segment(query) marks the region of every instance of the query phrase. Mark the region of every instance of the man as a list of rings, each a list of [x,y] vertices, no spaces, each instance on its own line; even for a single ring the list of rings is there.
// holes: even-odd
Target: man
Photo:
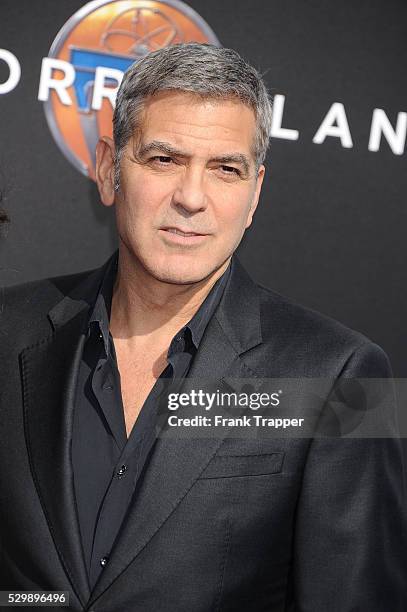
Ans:
[[[104,136],[97,145],[97,183],[103,205],[115,206],[120,250],[99,270],[6,289],[0,353],[2,376],[0,473],[2,558],[0,586],[4,590],[69,590],[71,610],[115,612],[301,611],[314,612],[402,612],[405,600],[403,497],[401,450],[391,422],[383,424],[383,437],[364,439],[271,437],[253,438],[222,435],[165,437],[157,427],[164,390],[190,380],[208,379],[220,386],[224,381],[267,378],[306,379],[389,378],[389,364],[382,350],[363,336],[254,284],[233,255],[256,211],[265,170],[263,163],[270,133],[271,105],[260,75],[234,51],[196,44],[172,46],[150,54],[127,71],[119,91],[114,116],[114,141]]]

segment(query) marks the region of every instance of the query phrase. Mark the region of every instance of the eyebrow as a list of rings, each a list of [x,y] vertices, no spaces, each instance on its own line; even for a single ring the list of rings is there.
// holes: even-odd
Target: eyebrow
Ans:
[[[162,152],[170,156],[172,155],[178,157],[189,157],[186,153],[172,146],[170,143],[161,141],[154,140],[141,146],[138,152],[138,156],[142,157],[154,150]],[[250,170],[250,161],[248,157],[241,153],[231,153],[228,154],[217,156],[208,160],[211,162],[216,162],[224,164],[233,163],[239,164],[243,167],[244,171],[248,174]]]

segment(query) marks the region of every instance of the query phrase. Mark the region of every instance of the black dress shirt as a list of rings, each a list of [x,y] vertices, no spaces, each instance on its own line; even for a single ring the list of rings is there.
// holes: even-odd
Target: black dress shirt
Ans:
[[[107,270],[89,318],[88,333],[79,369],[73,428],[72,455],[76,500],[83,547],[91,588],[95,585],[100,573],[109,560],[109,556],[124,520],[139,487],[156,439],[157,412],[160,396],[167,385],[187,375],[208,323],[218,305],[229,278],[230,266],[216,283],[190,322],[179,331],[171,341],[167,355],[168,365],[158,378],[144,404],[128,438],[126,431],[120,384],[120,378],[112,336],[109,331],[110,310],[114,283],[117,271],[117,256]]]

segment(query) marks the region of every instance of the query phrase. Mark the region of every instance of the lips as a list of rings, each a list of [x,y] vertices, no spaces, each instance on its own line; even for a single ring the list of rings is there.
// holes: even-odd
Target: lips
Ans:
[[[201,236],[206,234],[204,234],[195,232],[191,232],[185,231],[175,227],[166,227],[168,228],[163,228],[163,230],[180,236],[186,237]]]
[[[159,230],[166,247],[178,249],[180,248],[184,249],[196,248],[206,243],[210,239],[210,235],[190,231],[186,228],[183,228],[171,226],[161,228]]]

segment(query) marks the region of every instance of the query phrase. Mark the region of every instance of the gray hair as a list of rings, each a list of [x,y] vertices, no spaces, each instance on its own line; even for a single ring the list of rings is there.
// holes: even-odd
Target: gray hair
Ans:
[[[140,117],[144,102],[151,96],[161,91],[174,90],[196,94],[204,99],[236,99],[253,109],[256,119],[256,132],[253,147],[253,154],[257,168],[264,161],[269,143],[271,127],[272,100],[258,71],[244,60],[235,50],[217,47],[213,45],[196,43],[188,43],[168,46],[148,54],[141,60],[132,64],[126,72],[118,92],[113,119],[113,132],[115,147],[115,190],[119,187],[120,160],[123,149],[132,135],[140,126]]]

